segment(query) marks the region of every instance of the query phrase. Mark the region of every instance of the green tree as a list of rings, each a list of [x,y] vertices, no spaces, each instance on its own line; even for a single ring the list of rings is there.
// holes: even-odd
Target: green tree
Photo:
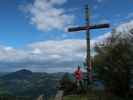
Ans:
[[[76,93],[77,86],[75,82],[74,81],[70,79],[70,75],[67,73],[66,72],[60,81],[60,89],[65,91],[64,92],[65,95],[72,94]]]
[[[117,94],[115,95],[123,96],[127,94],[129,90],[130,86],[129,84],[130,78],[130,69],[133,65],[133,47],[131,41],[133,40],[129,37],[124,37],[123,35],[119,34],[116,35],[116,33],[116,32],[111,33],[115,35],[112,35],[111,37],[107,39],[102,43],[96,45],[95,50],[96,54],[94,58],[94,63],[96,70],[97,77],[101,80],[103,80],[107,91],[108,89],[111,92]]]

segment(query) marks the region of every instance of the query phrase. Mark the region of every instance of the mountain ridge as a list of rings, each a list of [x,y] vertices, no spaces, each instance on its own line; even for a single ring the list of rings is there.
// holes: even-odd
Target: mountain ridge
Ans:
[[[33,72],[29,70],[23,69],[21,70],[17,70],[19,71],[9,73],[1,77],[0,78],[0,94],[6,93],[7,94],[15,95],[20,96],[24,96],[37,97],[38,95],[47,93],[49,95],[55,95],[55,94],[57,90],[58,84],[59,86],[59,81],[62,77],[65,74],[63,73],[55,73],[57,74],[51,73],[53,74],[38,72]]]

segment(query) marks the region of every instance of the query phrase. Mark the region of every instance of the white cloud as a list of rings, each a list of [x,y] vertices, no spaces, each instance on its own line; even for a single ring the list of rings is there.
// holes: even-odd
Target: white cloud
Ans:
[[[124,23],[120,25],[116,28],[116,31],[119,32],[127,34],[130,32],[131,29],[132,31],[133,27],[133,20],[130,21],[125,23]]]
[[[69,70],[70,70],[77,66],[77,64],[81,64],[83,62],[85,55],[85,40],[75,39],[69,39],[65,40],[55,40],[43,41],[30,44],[24,49],[15,49],[11,47],[5,46],[0,46],[0,61],[1,65],[5,66],[5,68],[10,65],[9,69],[15,69],[14,67],[16,67],[16,69],[25,68],[30,69],[34,72],[36,68],[37,69],[41,71],[46,71],[51,70],[56,71],[55,67],[57,67],[63,69],[64,67],[68,67],[66,69]],[[5,70],[4,68],[3,70]],[[64,70],[65,72],[65,68]],[[4,65],[3,64],[4,62]]]
[[[29,46],[33,51],[37,49],[41,50],[42,54],[46,56],[51,58],[51,59],[55,58],[59,58],[57,60],[59,59],[59,61],[67,61],[79,59],[81,60],[84,56],[85,44],[85,40],[75,39],[68,39],[64,40],[52,40],[39,42],[31,44]],[[78,55],[78,59],[77,57]],[[82,56],[79,56],[80,55]]]
[[[104,42],[104,40],[111,36],[111,32],[108,32],[104,34],[97,37],[91,41],[92,45],[91,43],[91,48],[94,48],[95,44],[99,43],[100,41],[100,43]]]
[[[30,23],[36,26],[38,30],[45,31],[50,31],[54,29],[61,30],[65,31],[64,30],[64,29],[67,25],[71,25],[73,22],[74,16],[72,14],[64,13],[68,10],[63,9],[62,5],[66,3],[68,1],[66,0],[36,0],[32,3],[34,4],[29,4],[29,5],[25,7],[27,9],[31,16],[30,17]]]
[[[32,54],[41,54],[41,50],[37,48],[35,48],[32,52]]]
[[[17,69],[22,69],[24,68],[29,69],[33,71],[45,71],[50,72],[48,71],[54,72],[63,71],[71,71],[71,73],[78,64],[82,64],[84,62],[86,53],[85,54],[86,48],[86,41],[83,39],[67,39],[63,40],[56,40],[42,41],[30,44],[24,49],[15,49],[11,47],[1,46],[0,47],[0,65],[5,66],[5,69],[8,65],[9,67],[8,71],[10,68],[11,70],[16,68]],[[91,46],[93,46],[97,41],[102,39],[102,37],[98,37],[100,38],[96,38],[96,40],[92,40],[91,42]],[[1,64],[5,63],[4,64],[4,65]],[[5,70],[4,68],[3,70]],[[57,70],[58,69],[60,70]]]
[[[86,55],[85,50],[86,52],[86,43],[85,39],[66,39],[64,40],[52,40],[36,42],[28,45],[27,46],[25,49],[16,49],[12,47],[8,46],[0,46],[0,66],[1,70],[9,70],[24,68],[30,69],[33,71],[45,71],[49,72],[49,71],[53,72],[62,71],[70,71],[74,69],[78,64],[82,64],[85,59]],[[95,43],[98,43],[103,41],[111,35],[111,33],[109,32],[102,35],[91,40],[91,47],[92,49],[95,45]],[[133,28],[133,21],[130,21],[130,22],[122,24],[115,29],[118,31],[124,32],[121,30],[125,29],[130,29]],[[6,69],[3,68],[5,67]],[[128,25],[128,28],[127,27]]]

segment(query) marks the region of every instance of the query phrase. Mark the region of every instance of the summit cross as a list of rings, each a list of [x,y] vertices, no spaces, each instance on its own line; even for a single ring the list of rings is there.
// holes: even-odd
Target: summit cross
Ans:
[[[91,25],[90,22],[90,13],[88,5],[86,5],[85,10],[85,16],[86,24],[82,26],[76,27],[74,27],[68,28],[68,32],[84,31],[86,31],[86,46],[87,44],[86,53],[87,51],[86,56],[86,60],[87,72],[88,74],[87,73],[87,78],[88,82],[92,81],[92,72],[91,63],[91,59],[90,44],[90,30],[95,29],[99,29],[108,28],[111,26],[107,23],[101,24]]]

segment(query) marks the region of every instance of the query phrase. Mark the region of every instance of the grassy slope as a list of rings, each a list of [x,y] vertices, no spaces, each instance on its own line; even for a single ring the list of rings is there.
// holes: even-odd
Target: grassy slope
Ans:
[[[109,97],[111,98],[107,97],[109,98],[101,97],[102,98],[95,97],[91,97],[87,96],[89,97],[85,96],[65,96],[63,100],[133,100],[133,98],[128,97],[130,98],[125,98],[113,97]]]
[[[99,95],[102,93],[96,92],[89,92],[86,94],[78,95],[66,96],[65,95],[64,100],[99,100],[100,99]]]
[[[105,93],[101,92],[92,92],[94,93],[90,92],[92,93],[89,92],[89,93],[85,95],[86,94],[82,95],[75,95],[69,96],[65,96],[63,100],[133,100],[133,98],[129,97],[122,98],[115,96],[111,95],[113,96],[109,95],[111,96],[107,96]]]
[[[83,95],[81,96],[66,96],[65,95],[64,100],[87,100],[87,97]]]

